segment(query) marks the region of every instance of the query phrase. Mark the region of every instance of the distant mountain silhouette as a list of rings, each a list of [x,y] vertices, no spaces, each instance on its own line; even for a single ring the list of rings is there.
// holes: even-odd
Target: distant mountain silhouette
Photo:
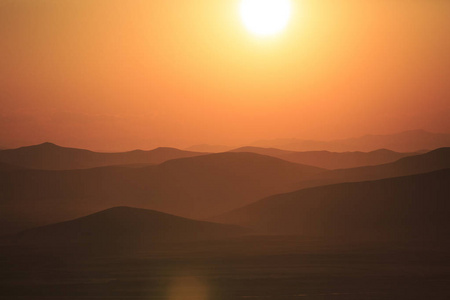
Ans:
[[[368,152],[340,152],[318,151],[310,151],[304,152],[290,151],[273,148],[249,147],[241,147],[230,151],[233,152],[251,152],[280,158],[292,162],[315,166],[327,169],[334,169],[353,168],[357,167],[382,164],[396,161],[401,158],[419,154],[417,153],[400,153],[384,149]]]
[[[336,152],[357,151],[362,151],[366,152],[381,149],[388,149],[399,152],[415,152],[426,149],[432,150],[437,148],[446,147],[450,147],[450,134],[431,133],[423,130],[413,130],[396,134],[388,135],[368,135],[358,138],[344,139],[329,141],[302,140],[300,139],[284,139],[257,141],[250,146],[276,148],[297,151],[320,151],[324,150]]]
[[[450,148],[441,148],[422,154],[403,158],[395,162],[373,166],[334,170],[323,172],[319,174],[313,175],[308,179],[302,181],[295,185],[295,189],[306,188],[342,182],[353,182],[378,179],[411,175],[429,172],[443,169],[450,168]]]
[[[198,145],[194,145],[187,148],[184,150],[198,152],[203,152],[216,153],[225,152],[231,150],[233,147],[222,145],[214,145],[204,144],[200,144]]]
[[[192,218],[203,218],[221,213],[244,205],[273,194],[291,191],[293,186],[317,173],[323,172],[323,169],[291,163],[277,158],[250,153],[220,153],[195,157],[171,160],[158,165],[142,168],[107,167],[83,170],[48,171],[40,170],[20,170],[0,173],[0,197],[2,201],[0,213],[0,233],[5,233],[66,220],[114,206],[133,206],[147,208]]]
[[[243,146],[245,147],[241,147],[234,149],[228,151],[231,152],[244,152],[255,153],[263,155],[271,156],[275,157],[282,158],[293,153],[295,153],[295,151],[284,150],[275,148],[267,148],[251,146]]]
[[[414,239],[450,241],[450,219],[448,215],[450,208],[450,168],[430,173],[372,181],[339,184],[301,190],[290,193],[272,196],[215,218],[216,221],[250,227],[263,233],[290,234],[326,238],[370,240],[407,240]]]
[[[42,246],[78,246],[90,248],[124,248],[137,249],[154,246],[156,243],[165,242],[195,241],[202,240],[221,239],[245,234],[247,231],[237,226],[212,223],[192,220],[167,214],[161,212],[150,210],[127,207],[116,207],[73,220],[36,228],[25,231],[13,236],[15,243]]]
[[[201,153],[185,151],[173,148],[159,148],[147,151],[139,150],[117,153],[102,153],[81,149],[61,147],[51,143],[42,143],[44,144],[0,151],[0,162],[3,162],[34,169],[53,170],[84,169],[104,166],[115,165],[152,164],[158,164],[171,159],[203,155],[206,153]]]

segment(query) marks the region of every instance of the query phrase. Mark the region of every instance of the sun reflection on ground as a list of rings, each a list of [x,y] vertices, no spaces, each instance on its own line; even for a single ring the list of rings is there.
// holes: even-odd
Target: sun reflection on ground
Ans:
[[[192,276],[184,276],[182,277],[178,277],[174,278],[173,282],[169,290],[169,295],[168,300],[184,300],[188,299],[199,300],[208,300],[208,289],[206,283],[200,278]]]

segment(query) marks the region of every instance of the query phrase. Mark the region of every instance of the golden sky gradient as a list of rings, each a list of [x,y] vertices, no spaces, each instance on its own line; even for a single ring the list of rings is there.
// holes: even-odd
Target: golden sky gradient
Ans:
[[[49,141],[67,146],[83,147],[96,150],[122,150],[163,146],[183,147],[200,143],[239,145],[260,139],[285,138],[331,139],[357,136],[369,133],[382,134],[420,128],[436,132],[450,132],[450,0],[293,0],[293,12],[288,27],[280,34],[266,38],[257,37],[246,31],[240,19],[238,0],[198,0],[194,1],[132,0],[0,0],[0,146],[12,147]]]

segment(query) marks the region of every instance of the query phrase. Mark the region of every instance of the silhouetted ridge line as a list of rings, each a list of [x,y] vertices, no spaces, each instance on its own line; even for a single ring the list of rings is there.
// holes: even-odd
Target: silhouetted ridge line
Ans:
[[[56,171],[30,170],[16,171],[12,174],[0,171],[0,189],[4,206],[0,213],[0,234],[12,233],[28,228],[74,218],[115,206],[125,205],[153,209],[190,218],[203,219],[244,205],[273,194],[291,191],[298,182],[324,170],[319,168],[292,163],[272,157],[248,153],[221,153],[173,160],[157,165],[141,168],[107,167],[93,169]],[[46,208],[52,207],[51,212]]]
[[[91,248],[106,248],[110,247],[119,248],[142,248],[150,247],[156,243],[167,242],[175,242],[220,239],[246,234],[248,231],[238,226],[218,224],[209,222],[199,221],[189,219],[151,210],[122,206],[108,209],[76,219],[36,228],[25,231],[13,236],[12,240],[16,243],[41,246],[79,246]]]
[[[376,165],[386,163],[393,162],[401,158],[420,154],[418,153],[400,153],[385,149],[380,149],[369,152],[353,151],[355,152],[332,152],[324,150],[320,151],[306,151],[304,152],[290,151],[273,148],[249,147],[242,147],[229,151],[232,152],[248,152],[261,154],[279,158],[287,161],[319,167],[327,169],[336,169],[351,168],[363,166]]]
[[[142,150],[136,150],[125,152],[110,153],[98,152],[82,149],[62,147],[48,142],[42,144],[14,149],[4,150],[0,151],[0,161],[28,168],[50,170],[83,169],[114,165],[158,164],[171,159],[196,156],[202,155],[206,153],[184,151],[175,148],[161,147],[151,150],[146,151]]]
[[[308,179],[298,183],[296,186],[297,189],[325,185],[334,183],[372,180],[424,173],[447,168],[450,168],[450,148],[441,148],[426,153],[402,158],[394,162],[390,163],[373,166],[369,166],[345,169],[341,169],[324,172],[319,174],[313,175]]]
[[[372,240],[430,240],[448,243],[450,234],[450,220],[447,215],[450,210],[450,168],[423,174],[370,181],[338,184],[305,189],[294,192],[272,196],[215,218],[216,221],[250,227],[263,233],[292,234],[313,237],[341,239]]]
[[[386,148],[394,151],[403,152],[416,152],[423,149],[433,149],[450,146],[450,134],[442,133],[432,133],[422,130],[411,130],[395,134],[387,135],[367,135],[357,138],[341,139],[329,141],[301,140],[302,139],[281,139],[257,141],[251,146],[267,147],[271,147],[288,150],[297,151],[316,151],[325,150],[338,152],[353,151],[372,151],[381,148]]]

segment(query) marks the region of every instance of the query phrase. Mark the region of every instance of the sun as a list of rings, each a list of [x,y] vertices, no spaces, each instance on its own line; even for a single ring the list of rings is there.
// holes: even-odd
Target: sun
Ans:
[[[251,32],[259,36],[270,36],[281,32],[287,25],[291,16],[292,5],[290,0],[241,0],[240,7],[240,14],[245,27]]]

